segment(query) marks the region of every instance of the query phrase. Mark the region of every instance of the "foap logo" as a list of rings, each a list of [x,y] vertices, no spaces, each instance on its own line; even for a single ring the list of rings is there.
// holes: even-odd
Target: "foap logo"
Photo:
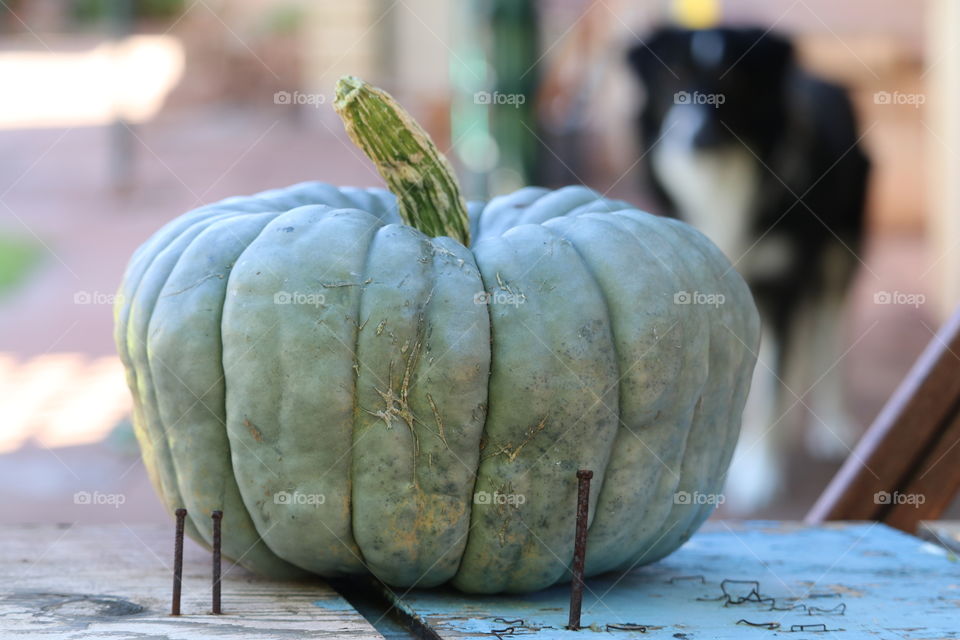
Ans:
[[[503,93],[496,91],[492,92],[484,91],[479,91],[474,94],[474,103],[480,105],[506,105],[516,107],[523,105],[526,101],[526,96],[521,93]]]
[[[317,93],[305,93],[298,91],[289,92],[281,90],[274,93],[274,103],[280,105],[309,105],[317,108],[326,103],[326,95]]]
[[[879,491],[874,494],[874,504],[879,505],[910,505],[917,507],[924,504],[926,499],[924,494],[907,494],[897,491],[891,492],[883,491]]]
[[[308,293],[295,291],[291,292],[283,291],[279,291],[274,294],[274,304],[281,305],[305,305],[319,307],[325,305],[325,296],[321,293]]]
[[[680,505],[722,505],[725,501],[725,496],[721,494],[702,493],[698,491],[691,492],[683,491],[679,491],[674,494],[674,503]]]
[[[679,291],[674,294],[674,304],[681,305],[706,305],[718,307],[725,303],[725,295],[718,293],[707,293],[696,291],[692,292],[684,291]]]
[[[502,493],[495,491],[492,493],[485,491],[479,491],[474,494],[474,503],[478,505],[505,505],[518,507],[526,502],[525,495],[521,494],[507,493]]]
[[[879,291],[874,293],[873,300],[875,304],[882,305],[906,305],[918,308],[926,302],[925,295],[920,293],[908,293],[897,291]]]
[[[685,91],[679,91],[674,94],[674,103],[678,105],[707,105],[716,108],[725,103],[725,95],[721,93],[706,93],[698,91],[691,92]]]
[[[284,491],[278,491],[273,496],[273,500],[275,504],[282,505],[296,505],[317,506],[325,504],[325,494],[319,493],[303,493],[299,491],[290,492]]]
[[[104,493],[97,491],[92,492],[84,491],[78,491],[73,496],[73,500],[74,504],[88,506],[98,506],[103,505],[112,506],[117,509],[126,502],[126,498],[125,494],[119,493]]]
[[[517,307],[525,302],[525,295],[521,293],[515,293],[501,290],[492,293],[483,291],[476,293],[473,298],[474,304],[481,305],[507,305]]]
[[[79,305],[113,305],[117,303],[123,303],[124,299],[121,294],[113,293],[106,293],[95,291],[76,291],[73,296],[73,303]]]
[[[918,108],[927,101],[924,93],[906,93],[898,91],[891,92],[885,91],[879,91],[874,93],[874,103],[880,105],[909,105]]]

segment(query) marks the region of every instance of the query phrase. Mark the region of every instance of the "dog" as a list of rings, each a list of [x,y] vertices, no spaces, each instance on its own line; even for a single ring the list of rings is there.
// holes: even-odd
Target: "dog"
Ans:
[[[865,202],[869,162],[860,145],[854,110],[845,89],[801,70],[789,39],[759,28],[719,28],[700,30],[663,27],[629,49],[628,63],[647,96],[639,112],[637,127],[649,185],[666,211],[700,229],[725,253],[750,286],[762,318],[763,330],[758,362],[744,416],[743,431],[726,484],[727,506],[734,512],[747,513],[768,504],[783,486],[787,454],[792,445],[789,428],[783,424],[797,407],[809,420],[804,436],[809,452],[821,458],[846,456],[859,431],[847,414],[838,364],[842,352],[841,319],[846,292],[859,263],[857,256],[863,243]]]

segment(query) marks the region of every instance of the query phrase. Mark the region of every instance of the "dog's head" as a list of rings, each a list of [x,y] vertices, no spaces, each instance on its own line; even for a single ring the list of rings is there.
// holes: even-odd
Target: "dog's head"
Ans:
[[[793,47],[786,39],[758,28],[725,28],[694,30],[665,27],[657,30],[629,50],[628,61],[645,89],[646,101],[641,114],[641,122],[647,145],[651,145],[669,129],[678,127],[683,130],[673,132],[687,137],[691,146],[703,150],[741,143],[747,145],[762,156],[785,126],[786,104],[785,89],[787,78],[794,67]]]

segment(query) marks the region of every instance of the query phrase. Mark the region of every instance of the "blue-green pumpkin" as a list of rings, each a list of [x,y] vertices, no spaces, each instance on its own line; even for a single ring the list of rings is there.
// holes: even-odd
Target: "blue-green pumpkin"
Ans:
[[[451,585],[466,592],[530,592],[570,578],[578,469],[592,469],[586,574],[591,575],[656,561],[684,543],[710,513],[721,486],[736,441],[759,335],[758,317],[747,287],[718,249],[699,232],[676,220],[655,217],[580,186],[550,191],[531,187],[465,208],[451,170],[421,128],[386,94],[354,78],[340,81],[336,105],[351,136],[374,161],[392,192],[308,183],[210,204],[171,221],[136,251],[124,276],[116,309],[116,340],[134,399],[134,424],[149,474],[167,509],[188,508],[187,532],[201,543],[211,542],[210,512],[223,510],[223,554],[254,571],[274,576],[372,574],[391,586]]]

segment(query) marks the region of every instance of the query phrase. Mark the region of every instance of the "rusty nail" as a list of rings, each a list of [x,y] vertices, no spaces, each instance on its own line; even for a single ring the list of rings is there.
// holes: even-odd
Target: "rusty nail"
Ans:
[[[212,614],[221,614],[221,522],[223,514],[221,510],[214,510],[211,515],[213,522],[213,555],[212,578]]]
[[[180,615],[182,577],[183,553],[183,545],[184,525],[187,509],[180,508],[175,511],[176,519],[174,559],[174,570],[171,615],[176,616]]]
[[[590,481],[594,475],[591,470],[577,470],[578,486],[575,539],[572,571],[573,575],[573,580],[571,584],[571,593],[568,629],[576,631],[580,629],[583,583],[583,577],[586,547]]]

